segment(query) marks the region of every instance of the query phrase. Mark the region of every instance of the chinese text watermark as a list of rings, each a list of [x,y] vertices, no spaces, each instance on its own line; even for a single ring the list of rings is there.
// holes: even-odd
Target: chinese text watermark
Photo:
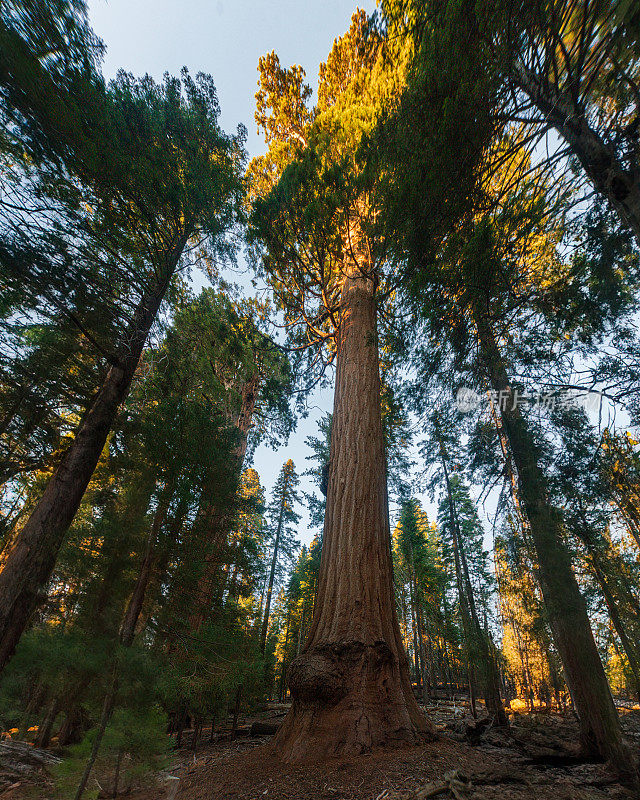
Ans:
[[[554,410],[564,408],[576,408],[581,407],[586,411],[596,411],[600,406],[602,399],[602,393],[594,390],[566,389],[542,390],[530,390],[519,388],[500,390],[492,390],[480,393],[469,387],[461,387],[458,391],[456,397],[456,408],[462,413],[468,413],[478,410],[483,402],[499,411],[515,410],[519,406],[527,405],[531,408],[542,410]]]

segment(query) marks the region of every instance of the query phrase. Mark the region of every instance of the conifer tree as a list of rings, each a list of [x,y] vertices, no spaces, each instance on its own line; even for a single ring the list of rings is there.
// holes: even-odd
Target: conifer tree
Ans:
[[[362,751],[377,745],[416,742],[430,729],[413,696],[393,601],[386,477],[377,332],[377,309],[387,297],[386,244],[368,233],[376,216],[371,190],[376,176],[361,169],[355,158],[363,137],[371,131],[385,102],[392,102],[399,86],[399,71],[382,58],[381,41],[361,11],[355,14],[348,33],[336,41],[326,63],[321,66],[316,109],[306,106],[309,94],[301,68],[283,69],[274,53],[261,60],[257,120],[265,132],[269,151],[251,167],[255,193],[251,237],[262,245],[262,265],[299,346],[327,345],[329,357],[338,360],[331,434],[331,448],[321,564],[314,620],[304,650],[290,667],[289,683],[294,701],[290,715],[277,734],[277,746],[286,760]]]
[[[289,458],[282,467],[273,489],[271,501],[269,505],[270,523],[273,527],[273,544],[267,584],[265,606],[263,615],[260,639],[260,651],[264,653],[266,643],[274,581],[282,555],[290,559],[296,544],[291,526],[296,525],[300,518],[294,509],[298,500],[297,489],[299,482],[293,461]]]
[[[54,566],[56,557],[90,480],[118,410],[129,391],[145,342],[189,240],[211,246],[212,254],[224,247],[223,233],[234,223],[239,188],[238,171],[241,161],[241,140],[224,136],[217,124],[218,108],[212,81],[203,77],[194,82],[185,71],[183,78],[185,96],[180,81],[167,78],[162,86],[155,86],[148,78],[138,82],[122,74],[111,88],[113,136],[112,150],[129,160],[139,157],[138,170],[129,170],[123,182],[111,184],[106,193],[103,223],[107,233],[117,223],[128,238],[116,243],[116,253],[137,263],[139,296],[130,298],[131,315],[118,340],[111,342],[110,366],[48,485],[5,557],[0,577],[0,666],[4,666],[12,654]],[[159,168],[172,178],[163,182],[150,181],[147,172]],[[136,223],[127,231],[133,209],[137,212]],[[221,159],[210,159],[211,149],[219,153]],[[178,136],[175,121],[180,120],[183,127]]]

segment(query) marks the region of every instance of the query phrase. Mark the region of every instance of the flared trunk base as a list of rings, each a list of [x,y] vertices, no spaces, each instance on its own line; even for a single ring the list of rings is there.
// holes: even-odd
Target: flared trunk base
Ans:
[[[278,754],[285,763],[300,763],[325,760],[330,758],[356,756],[378,748],[392,748],[415,745],[436,739],[435,730],[420,710],[407,681],[403,681],[398,659],[385,641],[371,643],[345,642],[319,645],[301,655],[291,664],[289,682],[293,700],[292,707],[273,742]]]

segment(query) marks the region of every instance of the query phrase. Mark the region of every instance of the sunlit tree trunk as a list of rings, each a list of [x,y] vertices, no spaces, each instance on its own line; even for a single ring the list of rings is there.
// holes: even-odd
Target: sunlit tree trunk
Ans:
[[[374,278],[364,276],[359,269],[346,264],[337,345],[337,366],[327,498],[320,572],[315,613],[307,642],[300,656],[290,665],[289,684],[294,704],[275,738],[275,745],[283,760],[293,762],[366,752],[379,745],[389,746],[416,743],[433,729],[420,710],[411,690],[407,663],[395,610],[393,591],[384,440],[381,420],[379,363],[376,330],[376,306]]]

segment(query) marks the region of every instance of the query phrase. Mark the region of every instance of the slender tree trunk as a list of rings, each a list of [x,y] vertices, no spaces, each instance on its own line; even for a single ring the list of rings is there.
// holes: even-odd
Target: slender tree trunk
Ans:
[[[146,628],[153,613],[154,608],[161,589],[167,578],[167,573],[172,556],[175,551],[175,546],[181,534],[188,512],[188,502],[183,495],[179,500],[175,510],[166,526],[166,533],[162,546],[153,559],[151,574],[149,580],[143,609],[138,618],[137,629],[138,633]]]
[[[48,707],[44,718],[38,729],[38,734],[35,741],[35,746],[42,748],[47,748],[50,743],[54,725],[60,711],[61,705],[60,698],[56,696],[52,700]]]
[[[118,750],[115,773],[114,778],[114,783],[112,795],[112,798],[116,798],[117,796],[119,784],[119,778],[121,766],[122,759],[124,754],[124,750],[122,748]]]
[[[286,495],[283,490],[283,494],[279,511],[278,522],[269,576],[260,641],[260,651],[264,656],[269,621],[271,600],[275,573],[277,562],[280,538],[282,529],[284,511]]]
[[[111,685],[104,699],[102,711],[98,727],[90,755],[76,792],[74,800],[81,800],[85,790],[90,775],[98,755],[101,743],[112,713],[115,703],[118,687],[117,671],[114,666]]]
[[[237,731],[238,721],[242,692],[242,685],[237,687],[235,699],[234,710],[232,723],[231,740],[235,740]]]
[[[210,737],[209,741],[211,744],[214,740],[215,732],[216,717],[215,713],[212,717],[211,722],[211,726]]]
[[[160,532],[165,522],[173,493],[173,481],[167,481],[160,494],[150,530],[146,542],[142,561],[134,588],[126,609],[121,626],[120,637],[121,643],[127,647],[132,645],[135,634],[137,623],[141,613],[153,570],[156,546]]]
[[[634,636],[633,640],[628,634],[619,612],[618,606],[600,561],[600,557],[595,548],[587,545],[596,577],[602,591],[612,624],[617,634],[627,659],[634,678],[636,698],[640,699],[640,653],[638,649],[640,643]]]
[[[493,716],[496,724],[501,727],[508,727],[508,719],[500,696],[499,679],[496,663],[490,648],[487,634],[481,628],[478,616],[463,543],[447,465],[447,459],[443,441],[439,435],[439,442],[441,461],[445,478],[449,508],[457,586],[460,600],[464,631],[467,644],[470,672],[470,691],[473,683],[472,674],[477,659],[482,676],[482,688],[486,707],[489,714]],[[472,708],[475,716],[475,702],[472,702]]]
[[[606,198],[624,226],[631,231],[640,246],[640,175],[637,169],[626,169],[613,150],[590,125],[582,107],[573,101],[568,92],[551,85],[545,78],[540,78],[522,67],[517,73],[516,81],[520,87],[549,122],[565,140],[580,163],[597,192]]]
[[[414,669],[416,678],[416,682],[419,688],[420,682],[420,673],[418,647],[417,609],[416,592],[415,578],[413,564],[413,549],[411,545],[411,560],[409,580],[409,596],[410,604],[411,626],[413,643]]]
[[[458,548],[467,595],[469,599],[469,607],[472,624],[479,651],[480,668],[482,673],[484,697],[486,708],[489,714],[494,717],[495,724],[500,727],[508,727],[509,724],[500,693],[500,680],[498,666],[495,657],[495,651],[487,630],[481,627],[478,615],[469,572],[464,543],[460,534],[460,526],[456,516],[456,526],[454,534],[458,541]]]
[[[176,747],[180,747],[182,742],[182,738],[187,719],[187,706],[185,702],[180,706],[178,722],[178,727],[176,739]]]
[[[422,613],[420,607],[418,607],[418,634],[420,654],[422,685],[422,697],[425,707],[429,702],[429,697],[431,678],[431,665],[428,666],[425,644],[426,633]]]
[[[199,630],[209,612],[212,600],[221,581],[220,570],[220,556],[224,546],[228,532],[228,520],[216,507],[211,498],[216,488],[212,483],[204,486],[201,500],[193,527],[198,537],[204,533],[209,539],[207,555],[202,573],[198,581],[196,593],[195,611],[188,622],[192,631]],[[256,373],[245,382],[241,390],[241,404],[236,426],[238,433],[238,443],[233,454],[237,464],[238,475],[241,472],[247,448],[248,436],[252,423],[260,377]]]
[[[173,490],[173,484],[169,481],[165,485],[160,497],[152,525],[147,540],[142,563],[138,578],[124,615],[119,634],[119,641],[122,646],[128,648],[133,644],[138,619],[142,609],[145,595],[151,574],[154,548],[158,535],[166,517]],[[81,800],[83,794],[93,766],[97,758],[103,737],[112,714],[119,686],[118,665],[117,659],[113,661],[111,682],[104,699],[102,713],[97,732],[93,743],[92,750],[76,793],[75,800]]]
[[[193,760],[196,760],[197,751],[197,747],[202,727],[202,723],[199,717],[196,717],[194,723],[194,728],[192,740],[192,746]]]
[[[639,548],[640,548],[640,517],[634,504],[630,499],[622,497],[616,502],[621,512],[627,523],[628,530],[634,538]]]
[[[171,264],[164,279],[145,295],[138,308],[131,327],[131,333],[118,364],[111,367],[96,397],[85,415],[69,448],[28,520],[13,544],[0,573],[0,672],[11,657],[53,571],[61,545],[78,509],[101,454],[119,407],[126,398],[146,340],[187,237],[171,257]]]
[[[279,700],[283,703],[286,693],[286,668],[287,648],[289,640],[291,609],[290,604],[288,605],[285,632],[285,640],[283,650],[283,654],[280,679]]]
[[[289,669],[289,685],[294,704],[275,738],[275,745],[284,761],[293,762],[366,752],[376,746],[415,743],[434,730],[420,710],[411,689],[407,661],[396,616],[393,588],[384,442],[380,406],[380,384],[376,326],[376,306],[374,280],[346,264],[337,347],[337,370],[332,428],[330,466],[321,561],[316,608],[307,643]]]
[[[562,519],[558,511],[549,504],[545,479],[538,464],[537,448],[530,430],[513,397],[503,360],[489,323],[487,312],[478,297],[473,308],[481,355],[491,386],[505,402],[501,403],[499,411],[519,479],[520,495],[528,520],[538,562],[538,573],[549,621],[580,722],[582,746],[589,752],[597,752],[610,761],[624,779],[637,783],[637,771],[631,753],[623,739],[619,720],[591,629],[585,602],[581,594],[572,567],[570,555],[563,540]]]
[[[40,709],[46,701],[49,694],[49,688],[42,680],[31,687],[30,696],[22,714],[22,718],[19,727],[18,737],[21,741],[26,737],[30,722],[34,714]]]

